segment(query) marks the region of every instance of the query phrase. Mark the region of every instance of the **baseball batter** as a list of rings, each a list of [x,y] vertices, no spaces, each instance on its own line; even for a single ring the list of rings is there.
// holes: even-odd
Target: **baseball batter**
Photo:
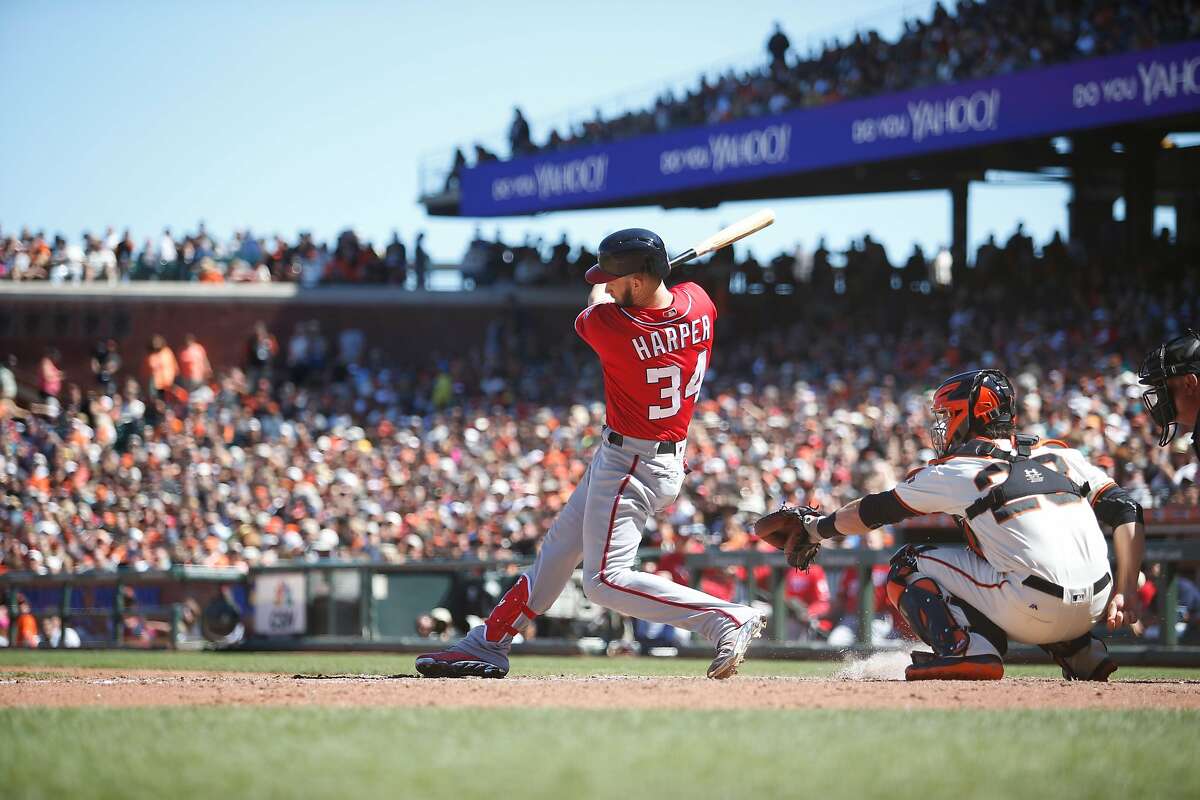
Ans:
[[[760,634],[765,619],[750,607],[728,602],[636,568],[635,559],[647,518],[672,503],[682,486],[687,432],[712,351],[717,311],[704,290],[692,282],[669,288],[663,283],[671,268],[662,238],[645,229],[626,229],[604,238],[598,250],[598,264],[589,270],[585,278],[594,285],[588,305],[577,317],[574,330],[600,357],[605,385],[607,424],[587,472],[544,539],[534,565],[509,590],[484,623],[448,650],[419,655],[415,666],[424,677],[505,677],[512,637],[552,604],[582,560],[585,594],[595,602],[623,614],[700,633],[717,643],[717,653],[706,674],[721,680],[734,675],[752,639]]]
[[[755,526],[760,535],[788,552],[789,564],[806,567],[824,539],[864,532],[911,517],[942,511],[959,519],[968,548],[906,545],[893,556],[887,584],[888,599],[933,652],[914,652],[907,680],[940,679],[984,680],[1001,678],[1008,639],[1041,646],[1057,661],[1067,679],[1104,681],[1116,669],[1103,642],[1090,631],[1103,618],[1111,629],[1136,621],[1137,580],[1144,544],[1142,509],[1102,471],[1064,443],[1015,435],[1015,393],[1007,377],[992,369],[954,375],[934,393],[932,438],[939,457],[890,491],[868,495],[824,517],[810,508],[784,509],[765,517]],[[1108,547],[1097,520],[1112,525],[1117,564],[1115,587],[1108,560]]]

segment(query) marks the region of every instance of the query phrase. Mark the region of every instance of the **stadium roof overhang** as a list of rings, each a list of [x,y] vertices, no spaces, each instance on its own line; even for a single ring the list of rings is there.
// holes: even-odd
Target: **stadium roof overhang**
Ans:
[[[467,217],[524,216],[559,210],[644,206],[706,208],[730,201],[945,189],[983,178],[990,171],[1036,173],[1048,180],[1066,179],[1072,172],[1088,169],[1094,187],[1110,184],[1119,192],[1132,141],[1150,142],[1157,151],[1165,132],[1200,130],[1200,40],[1169,47],[811,109],[481,165],[464,169],[457,189],[421,198],[430,214]],[[1159,196],[1194,190],[1200,177],[1199,148],[1160,149],[1155,170]]]

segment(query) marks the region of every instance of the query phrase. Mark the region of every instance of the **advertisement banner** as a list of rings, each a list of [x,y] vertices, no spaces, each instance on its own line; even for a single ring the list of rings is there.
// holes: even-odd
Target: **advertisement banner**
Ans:
[[[833,104],[824,107],[670,132],[472,167],[462,171],[460,213],[465,216],[499,216],[584,207],[684,190],[937,152],[1200,111],[1200,40],[1168,47],[1026,71],[998,77]]]
[[[254,591],[255,630],[258,635],[275,636],[303,634],[306,629],[306,576],[302,573],[268,573],[256,575]]]

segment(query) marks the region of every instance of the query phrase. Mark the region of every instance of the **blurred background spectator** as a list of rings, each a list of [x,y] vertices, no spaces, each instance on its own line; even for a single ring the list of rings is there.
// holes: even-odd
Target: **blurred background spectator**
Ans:
[[[315,320],[300,323],[282,347],[260,323],[247,339],[245,364],[212,371],[197,336],[183,341],[178,365],[161,335],[149,343],[144,384],[125,375],[62,376],[49,352],[38,374],[43,397],[62,397],[0,416],[0,543],[5,567],[43,572],[159,568],[178,563],[245,566],[292,558],[372,559],[497,558],[531,554],[585,470],[603,422],[601,377],[593,357],[575,340],[542,341],[514,321],[495,323],[481,345],[399,366],[368,355],[371,343],[352,325],[328,329]],[[748,521],[779,502],[809,501],[830,508],[888,486],[930,458],[928,390],[947,374],[975,366],[1003,367],[1018,386],[1024,431],[1065,440],[1108,471],[1148,508],[1200,502],[1195,470],[1185,444],[1158,448],[1135,373],[1144,350],[1200,315],[1197,270],[1181,253],[1119,273],[1101,259],[1079,263],[1047,246],[1040,255],[1021,243],[998,251],[990,278],[979,265],[948,287],[889,280],[866,238],[823,285],[789,293],[779,287],[797,285],[790,254],[763,265],[746,260],[711,290],[718,298],[739,280],[771,325],[732,316],[724,320],[691,432],[688,455],[692,469],[680,498],[646,532],[646,544],[674,550],[755,548]],[[847,616],[845,593],[812,573],[790,589],[796,622],[826,634]],[[742,592],[738,574],[701,575],[711,591]],[[106,341],[92,365],[117,350]],[[683,571],[667,554],[658,568]],[[908,296],[902,303],[880,299],[884,292]]]

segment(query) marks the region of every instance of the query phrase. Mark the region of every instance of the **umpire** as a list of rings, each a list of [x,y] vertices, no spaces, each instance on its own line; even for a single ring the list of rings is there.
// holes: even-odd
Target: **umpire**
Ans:
[[[1139,371],[1140,382],[1149,387],[1143,394],[1143,404],[1161,430],[1159,445],[1164,447],[1173,439],[1177,431],[1192,433],[1191,446],[1200,460],[1200,332],[1189,328],[1185,333],[1162,344],[1147,355]]]

